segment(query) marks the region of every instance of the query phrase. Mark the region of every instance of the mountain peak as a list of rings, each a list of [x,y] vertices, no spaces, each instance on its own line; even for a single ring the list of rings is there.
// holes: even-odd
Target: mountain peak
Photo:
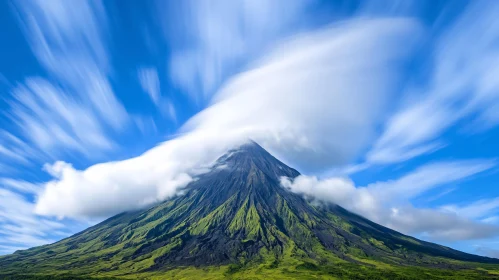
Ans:
[[[281,176],[291,177],[293,178],[299,175],[299,172],[283,163],[273,156],[257,143],[254,141],[250,140],[236,148],[232,149],[227,152],[217,160],[216,167],[224,166],[231,170],[249,171],[253,170],[257,170],[264,173],[274,179],[279,180]]]
[[[241,156],[242,155],[252,157],[274,157],[269,153],[262,147],[259,144],[252,140],[248,140],[248,141],[238,146],[227,151],[221,158],[221,159],[226,158],[230,158],[235,155]]]
[[[268,153],[267,151],[256,142],[253,140],[248,140],[248,141],[244,143],[234,150],[238,150],[244,152],[264,152]]]

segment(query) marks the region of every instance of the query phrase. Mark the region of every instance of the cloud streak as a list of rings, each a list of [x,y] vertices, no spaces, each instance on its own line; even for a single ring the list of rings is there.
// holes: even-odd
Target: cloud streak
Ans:
[[[386,124],[383,132],[366,156],[366,161],[370,163],[385,164],[404,161],[421,155],[426,154],[447,146],[436,138],[463,120],[470,124],[463,129],[468,133],[476,133],[495,126],[499,123],[499,116],[497,108],[499,108],[499,82],[493,78],[499,71],[498,63],[499,59],[498,53],[499,49],[495,43],[499,38],[499,22],[496,15],[499,11],[499,5],[492,5],[487,1],[473,1],[449,28],[440,36],[435,44],[434,68],[428,70],[433,73],[427,84],[410,90],[417,93],[411,95],[389,119]],[[468,42],[474,42],[471,46]]]
[[[158,75],[157,70],[153,68],[141,68],[138,72],[139,80],[143,90],[148,94],[152,101],[156,104],[158,104],[160,100],[161,96],[160,87],[160,83]]]
[[[185,92],[196,103],[206,102],[229,75],[238,65],[247,63],[278,38],[289,34],[288,32],[300,26],[308,8],[314,5],[317,1],[311,1],[297,0],[292,2],[281,0],[271,2],[262,0],[208,1],[197,1],[187,0],[178,6],[172,7],[160,1],[157,10],[162,12],[161,18],[174,18],[177,24],[175,30],[169,29],[170,23],[163,23],[167,40],[172,46],[173,50],[169,63],[170,73],[173,83]]]
[[[88,156],[95,152],[112,149],[115,145],[108,134],[109,131],[120,132],[127,126],[129,119],[127,112],[114,93],[107,76],[110,70],[110,63],[104,36],[107,28],[107,20],[105,8],[100,1],[69,3],[65,1],[20,1],[13,4],[19,15],[18,19],[33,52],[38,61],[47,71],[51,78],[44,79],[35,77],[27,78],[24,84],[19,84],[13,91],[14,100],[10,101],[12,119],[18,125],[17,129],[23,132],[23,136],[40,149],[56,155],[61,155],[59,150],[76,151]]]
[[[22,131],[24,137],[39,147],[39,149],[52,154],[56,154],[65,149],[79,152],[87,156],[92,156],[93,149],[102,150],[110,149],[115,145],[106,135],[104,128],[101,124],[101,120],[90,104],[85,104],[73,96],[67,94],[60,88],[54,86],[45,80],[40,78],[34,79],[32,78],[27,80],[25,86],[20,86],[14,90],[14,100],[10,102],[12,110],[12,118]]]

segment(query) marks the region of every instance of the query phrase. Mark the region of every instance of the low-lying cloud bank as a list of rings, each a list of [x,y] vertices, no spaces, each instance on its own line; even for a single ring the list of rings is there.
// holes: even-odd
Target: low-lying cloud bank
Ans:
[[[416,41],[420,28],[414,21],[403,19],[384,19],[347,22],[292,38],[278,46],[250,69],[232,78],[214,98],[211,106],[189,120],[181,130],[182,136],[163,143],[138,157],[122,161],[98,164],[83,170],[75,170],[69,163],[59,162],[45,167],[55,179],[47,184],[36,202],[36,214],[75,218],[90,217],[104,217],[124,211],[139,208],[175,195],[178,190],[190,182],[195,175],[205,171],[224,151],[250,138],[254,139],[279,157],[303,170],[321,170],[325,168],[350,162],[374,138],[374,129],[381,121],[388,97],[396,92],[400,69]],[[399,48],[399,42],[404,42],[404,48]]]
[[[294,192],[302,194],[319,201],[334,203],[376,222],[407,234],[419,234],[430,239],[450,241],[454,240],[479,239],[499,235],[499,226],[472,221],[464,215],[458,215],[458,208],[453,211],[449,211],[444,208],[440,209],[419,209],[411,206],[410,199],[415,198],[432,189],[439,188],[446,184],[456,183],[461,180],[487,170],[495,166],[493,161],[479,160],[468,161],[440,162],[425,165],[414,171],[393,181],[379,182],[363,187],[356,187],[352,180],[345,178],[337,177],[322,179],[312,176],[301,175],[293,180],[288,178],[282,178],[281,182],[282,186]],[[489,212],[474,213],[476,218],[486,216]]]

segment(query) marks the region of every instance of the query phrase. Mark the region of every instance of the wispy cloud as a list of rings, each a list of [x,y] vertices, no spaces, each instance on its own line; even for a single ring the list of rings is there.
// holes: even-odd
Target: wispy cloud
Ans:
[[[154,103],[157,104],[159,103],[161,96],[160,87],[160,83],[157,71],[155,68],[140,68],[138,72],[139,80],[143,90],[146,92]]]
[[[170,29],[168,23],[164,23],[167,39],[173,47],[174,51],[169,62],[170,74],[173,82],[196,102],[206,101],[237,66],[249,62],[251,57],[255,56],[277,38],[288,33],[294,27],[299,26],[307,8],[313,5],[317,1],[264,1],[260,0],[252,1],[237,0],[233,1],[190,1],[182,1],[181,6],[170,7],[165,2],[161,2],[157,10],[162,12],[161,18],[175,19],[178,28],[174,30]]]
[[[175,107],[170,99],[161,96],[160,79],[156,68],[144,68],[146,67],[138,69],[138,75],[140,83],[144,92],[146,92],[165,118],[169,119],[175,123],[177,122],[177,115]]]
[[[425,202],[430,202],[435,201],[457,190],[457,187],[452,187],[447,189],[446,189],[435,195],[429,197],[425,199],[427,201]]]
[[[29,162],[26,158],[22,156],[22,153],[18,153],[18,148],[16,147],[12,147],[12,149],[6,148],[5,146],[1,145],[0,146],[0,154],[4,157],[6,157],[17,162],[25,163],[29,163]]]
[[[410,97],[394,115],[390,117],[382,134],[366,157],[368,162],[377,163],[390,163],[403,161],[423,154],[427,154],[446,146],[444,142],[438,140],[439,136],[462,120],[467,120],[472,125],[463,127],[469,132],[478,132],[482,130],[499,124],[499,116],[497,108],[499,108],[499,82],[493,78],[499,71],[498,63],[499,59],[497,45],[493,43],[499,39],[499,22],[496,16],[499,11],[499,6],[491,4],[487,1],[473,1],[464,12],[439,38],[436,44],[434,60],[435,69],[429,69],[433,74],[426,85],[410,90],[418,93]]]
[[[17,192],[28,194],[37,194],[41,191],[43,190],[41,185],[33,183],[23,180],[18,180],[10,178],[0,178],[0,187],[3,188],[11,189]]]
[[[24,137],[34,144],[40,149],[55,154],[66,149],[79,152],[85,155],[90,156],[96,151],[92,148],[99,150],[111,149],[114,145],[112,141],[107,137],[100,119],[93,108],[90,104],[86,104],[76,96],[67,94],[60,88],[54,86],[45,80],[39,78],[35,79],[27,79],[26,85],[20,86],[14,90],[14,100],[10,103],[12,110],[12,118],[17,125]]]
[[[35,152],[33,148],[25,141],[16,136],[9,132],[4,130],[0,130],[0,153],[2,157],[0,161],[11,164],[14,163],[24,165],[32,165],[32,161],[29,159],[38,157],[43,156],[43,153],[39,153]]]
[[[442,210],[457,214],[457,215],[473,219],[485,219],[493,215],[497,215],[499,212],[499,197],[495,198],[482,199],[468,204],[462,205],[457,205],[453,204],[449,205],[445,205],[441,207]],[[489,220],[490,222],[494,220]]]
[[[104,150],[112,148],[114,144],[104,128],[110,128],[116,131],[122,131],[128,122],[128,116],[123,106],[115,95],[107,77],[110,67],[104,35],[107,27],[106,12],[100,1],[69,3],[65,1],[21,1],[14,4],[19,13],[19,20],[32,49],[40,64],[56,79],[28,78],[24,85],[18,85],[13,92],[15,99],[11,103],[13,120],[18,124],[18,130],[22,131],[25,137],[41,149],[56,153],[60,149],[74,150],[87,155],[93,154],[91,149]]]

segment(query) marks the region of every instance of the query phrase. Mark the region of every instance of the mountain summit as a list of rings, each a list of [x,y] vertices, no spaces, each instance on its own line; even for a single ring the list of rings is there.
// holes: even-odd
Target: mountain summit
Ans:
[[[426,279],[430,279],[443,269],[452,269],[457,273],[469,273],[489,277],[483,270],[475,270],[471,262],[480,262],[482,267],[499,263],[499,260],[469,254],[407,236],[382,226],[349,212],[337,205],[317,205],[309,203],[305,198],[282,187],[279,180],[282,176],[293,178],[299,175],[298,171],[285,165],[253,141],[221,156],[210,171],[199,176],[185,188],[183,195],[177,196],[147,210],[123,213],[56,243],[22,251],[0,258],[0,273],[15,274],[43,274],[66,273],[93,275],[122,276],[139,275],[153,278],[159,275],[182,278],[209,277],[214,279],[238,275],[239,279],[252,275],[254,280],[266,275],[301,279],[306,275],[324,275],[332,277],[366,277],[391,278],[413,273],[424,273]],[[417,265],[419,270],[410,270]]]

